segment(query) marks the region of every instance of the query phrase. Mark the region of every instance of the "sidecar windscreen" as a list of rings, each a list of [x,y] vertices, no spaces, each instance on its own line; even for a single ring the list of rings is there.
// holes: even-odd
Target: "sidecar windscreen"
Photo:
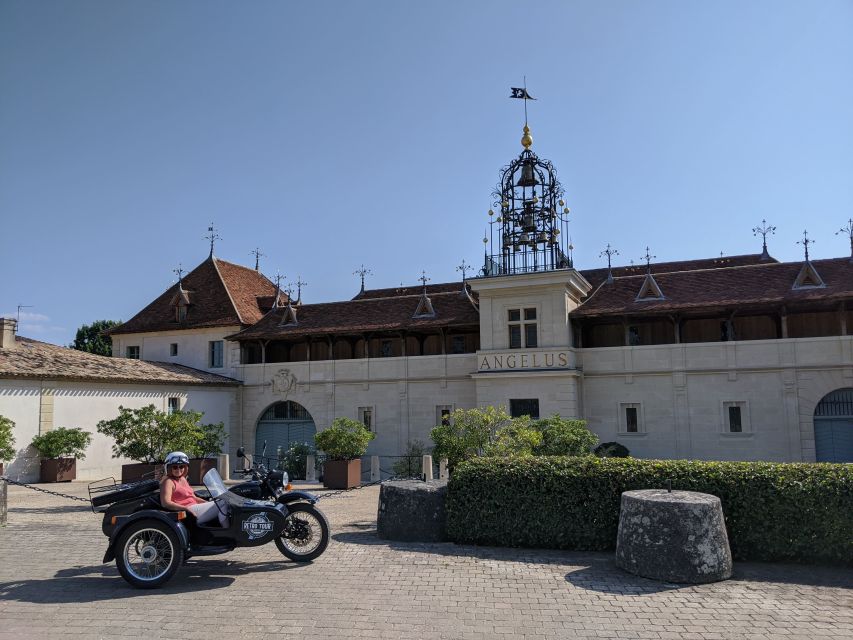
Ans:
[[[203,484],[208,490],[212,499],[219,497],[227,493],[228,491],[216,469],[215,468],[208,471],[203,478]]]

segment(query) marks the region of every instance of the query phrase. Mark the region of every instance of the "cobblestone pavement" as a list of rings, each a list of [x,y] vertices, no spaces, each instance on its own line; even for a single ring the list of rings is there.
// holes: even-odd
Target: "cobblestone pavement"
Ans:
[[[145,637],[178,639],[243,637],[416,639],[461,638],[484,639],[595,638],[752,639],[777,638],[853,638],[853,575],[844,569],[742,563],[735,566],[735,579],[711,585],[679,587],[633,577],[616,570],[610,554],[493,548],[440,544],[392,543],[379,540],[375,533],[378,486],[320,501],[332,524],[333,539],[326,553],[312,565],[297,565],[283,558],[273,544],[190,561],[162,590],[136,591],[122,580],[113,564],[101,564],[106,542],[100,530],[100,518],[85,505],[15,487],[9,487],[9,525],[0,530],[0,639]],[[86,496],[84,482],[50,486],[75,495]]]

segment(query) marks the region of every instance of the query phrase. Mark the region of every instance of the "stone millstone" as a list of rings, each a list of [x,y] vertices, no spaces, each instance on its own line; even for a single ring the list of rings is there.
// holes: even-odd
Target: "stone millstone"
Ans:
[[[732,561],[721,504],[717,496],[689,491],[641,490],[622,493],[616,552],[616,565],[631,573],[656,580],[678,583],[706,583],[729,579],[732,574]]]
[[[447,480],[438,480],[425,482],[416,480],[401,480],[382,483],[380,491],[377,524],[378,536],[383,539],[416,542],[440,542],[446,540],[446,519],[445,502],[447,491]]]

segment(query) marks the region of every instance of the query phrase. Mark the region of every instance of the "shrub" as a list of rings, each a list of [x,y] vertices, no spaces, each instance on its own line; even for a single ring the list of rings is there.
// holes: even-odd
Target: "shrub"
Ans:
[[[291,443],[287,450],[278,449],[278,464],[279,468],[287,473],[290,479],[306,479],[307,456],[315,453],[314,448],[308,443]]]
[[[325,452],[330,460],[350,460],[359,458],[365,454],[370,441],[376,436],[360,422],[349,418],[336,418],[330,427],[316,434],[315,441],[317,448]]]
[[[482,454],[499,429],[509,423],[511,419],[502,406],[497,408],[489,406],[481,409],[457,409],[450,416],[449,423],[437,426],[431,430],[430,436],[434,443],[433,456],[438,459],[447,458],[449,471],[462,461]]]
[[[630,453],[627,447],[617,442],[606,442],[598,445],[594,450],[594,454],[599,457],[622,458],[630,457]]]
[[[15,423],[10,419],[0,415],[0,462],[12,460],[15,456],[16,451],[14,447],[15,441],[13,433]]]
[[[225,432],[223,423],[200,424],[203,413],[195,411],[176,411],[170,414],[156,409],[153,404],[137,409],[119,408],[119,416],[111,420],[100,421],[97,426],[98,432],[114,438],[113,457],[125,457],[141,462],[162,463],[170,451],[183,451],[193,457],[221,453],[221,447],[224,442]]]
[[[34,437],[31,443],[34,448],[38,450],[42,458],[48,459],[67,458],[85,459],[85,449],[91,442],[91,434],[79,428],[57,428]]]
[[[598,437],[587,428],[585,420],[575,419],[565,419],[556,414],[550,417],[538,420],[535,425],[542,431],[542,444],[536,448],[537,455],[575,456],[591,455],[591,450],[598,442]]]
[[[451,476],[447,500],[447,531],[451,540],[461,543],[588,550],[612,550],[616,543],[621,493],[628,490],[662,488],[671,480],[673,489],[697,491],[720,497],[732,552],[737,560],[853,563],[853,508],[853,465],[790,463],[669,461],[586,457],[483,458],[466,462]]]
[[[520,418],[513,419],[506,425],[497,431],[493,439],[484,448],[484,456],[532,456],[537,449],[541,446],[543,435],[539,429],[535,428],[535,424],[530,421],[529,417],[525,416]]]

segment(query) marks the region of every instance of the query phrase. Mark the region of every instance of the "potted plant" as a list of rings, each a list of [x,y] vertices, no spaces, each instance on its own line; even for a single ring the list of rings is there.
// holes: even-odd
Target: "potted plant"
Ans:
[[[0,475],[4,474],[3,462],[12,460],[15,456],[15,450],[14,446],[15,442],[13,431],[15,424],[12,420],[0,415]]]
[[[91,434],[79,428],[57,428],[34,437],[31,444],[39,453],[42,459],[40,465],[40,482],[61,482],[74,480],[76,476],[76,460],[85,458],[85,448],[91,443]]]
[[[198,484],[200,475],[216,464],[214,459],[203,462],[199,459],[205,454],[221,452],[221,447],[224,440],[224,427],[222,423],[204,425],[200,423],[203,413],[195,411],[177,411],[170,413],[157,410],[152,404],[138,409],[119,408],[120,413],[115,419],[98,422],[97,431],[114,439],[113,457],[124,457],[136,460],[135,464],[122,465],[122,482],[131,482],[158,471],[170,451],[182,451],[197,459],[196,473],[190,475],[189,481]]]
[[[201,433],[201,437],[195,444],[187,446],[186,451],[190,457],[188,480],[191,484],[201,485],[203,476],[211,469],[218,469],[218,456],[222,451],[225,439],[225,428],[223,423],[197,424],[203,415],[199,412],[174,412],[182,413],[195,422]]]
[[[323,451],[327,456],[324,464],[323,481],[325,487],[338,489],[349,489],[360,485],[361,479],[361,458],[366,452],[369,442],[376,436],[361,423],[355,420],[347,418],[336,418],[330,427],[316,434],[315,441],[317,448]]]

